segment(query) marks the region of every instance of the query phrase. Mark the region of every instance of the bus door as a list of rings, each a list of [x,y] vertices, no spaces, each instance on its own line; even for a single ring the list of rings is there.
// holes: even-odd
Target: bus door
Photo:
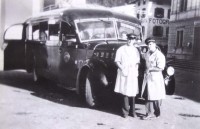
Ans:
[[[61,78],[63,77],[65,82],[65,80],[69,78],[64,78],[66,70],[64,69],[63,71],[63,63],[62,65],[63,57],[63,53],[64,49],[61,48],[63,47],[62,45],[60,36],[61,24],[59,19],[49,19],[48,21],[42,22],[39,23],[39,27],[38,28],[36,24],[35,28],[33,25],[33,34],[34,36],[34,32],[38,30],[36,29],[39,28],[38,32],[39,32],[38,36],[35,37],[39,37],[39,40],[35,42],[35,46],[34,44],[35,49],[36,65],[39,74],[49,79],[59,83],[62,83],[63,80]],[[69,70],[66,71],[69,73],[73,66],[69,65]]]
[[[4,70],[21,69],[25,69],[25,32],[24,25],[22,24],[16,24],[7,29],[4,34],[4,42],[2,48],[3,46],[4,52]]]
[[[85,60],[86,56],[87,49],[85,45],[78,42],[77,36],[74,27],[66,22],[62,22],[61,25],[61,39],[62,43],[60,47],[60,53],[59,51],[60,57],[60,63],[58,71],[59,71],[59,77],[60,83],[63,83],[65,87],[66,87],[73,90],[75,87],[76,78],[78,73],[78,70],[81,66]]]
[[[58,81],[58,76],[57,76],[59,71],[58,70],[60,59],[60,52],[59,54],[60,48],[59,34],[60,32],[60,23],[58,19],[51,19],[49,20],[40,22],[39,25],[39,42],[36,43],[35,48],[36,61],[36,65],[39,71],[37,72],[40,74],[46,78],[47,78],[56,82]],[[34,27],[33,28],[34,30]],[[33,34],[34,36],[34,33]]]
[[[27,45],[30,46],[33,48],[33,66],[37,73],[43,76],[49,75],[49,69],[48,56],[47,47],[48,31],[48,22],[46,21],[41,21],[43,22],[38,22],[32,23],[32,41]],[[50,77],[48,76],[46,77],[48,78]]]
[[[48,38],[46,42],[45,47],[47,54],[46,60],[47,62],[47,66],[48,74],[47,76],[51,75],[51,79],[52,79],[57,82],[59,81],[59,76],[58,78],[59,73],[58,68],[59,68],[60,56],[60,44],[61,44],[59,39],[60,35],[60,23],[58,19],[52,19],[48,21],[48,29],[49,33],[48,34]]]

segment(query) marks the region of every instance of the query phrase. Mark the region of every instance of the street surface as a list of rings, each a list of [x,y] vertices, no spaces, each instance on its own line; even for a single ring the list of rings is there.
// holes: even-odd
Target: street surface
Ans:
[[[140,118],[145,112],[144,103],[136,103],[136,110],[138,117],[136,118],[129,117],[125,119],[119,115],[120,112],[119,108],[115,103],[117,100],[110,102],[96,109],[89,109],[75,92],[67,91],[56,87],[52,82],[47,82],[40,84],[35,84],[32,80],[32,76],[22,71],[0,71],[0,129],[148,129],[200,129],[200,72],[192,72],[180,70],[176,70],[176,95],[168,96],[162,103],[161,112],[161,116],[159,119],[147,120],[141,120]]]

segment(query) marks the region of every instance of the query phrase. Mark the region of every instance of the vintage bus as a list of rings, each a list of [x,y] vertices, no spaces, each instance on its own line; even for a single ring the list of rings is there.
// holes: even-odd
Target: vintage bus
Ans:
[[[85,98],[86,102],[90,107],[94,107],[99,102],[98,100],[107,94],[114,94],[114,87],[116,78],[117,68],[114,62],[115,54],[116,50],[127,42],[126,34],[133,33],[141,35],[141,22],[135,18],[107,10],[97,9],[66,8],[68,9],[60,9],[44,12],[27,20],[21,24],[16,24],[10,27],[5,31],[4,38],[4,46],[7,46],[4,51],[4,70],[20,69],[24,69],[28,72],[33,72],[33,81],[38,82],[44,79],[52,80],[60,86],[70,90],[74,90],[84,98]],[[173,94],[175,86],[175,80],[172,72],[174,68],[170,67],[164,73],[166,85],[167,93]],[[139,79],[140,85],[143,78],[144,67],[141,63]],[[141,50],[146,45],[142,44],[138,46],[138,50]]]

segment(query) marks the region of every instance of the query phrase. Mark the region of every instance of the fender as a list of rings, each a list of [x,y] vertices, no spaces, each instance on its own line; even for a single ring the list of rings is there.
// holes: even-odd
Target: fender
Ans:
[[[94,77],[96,81],[98,81],[99,84],[105,87],[108,86],[108,80],[107,75],[106,77],[108,71],[108,67],[106,63],[102,60],[98,60],[95,59],[91,60],[90,60],[93,65],[93,69],[92,71],[93,77]]]
[[[98,91],[100,88],[108,86],[109,82],[108,83],[108,78],[106,77],[107,67],[106,63],[102,60],[94,59],[90,59],[88,60],[87,60],[85,64],[80,69],[77,76],[76,87],[77,94],[81,94],[81,92],[83,89],[82,81],[83,82],[85,78],[85,76],[86,76],[88,72],[90,72],[92,79],[95,84],[94,86],[97,88],[94,88]]]

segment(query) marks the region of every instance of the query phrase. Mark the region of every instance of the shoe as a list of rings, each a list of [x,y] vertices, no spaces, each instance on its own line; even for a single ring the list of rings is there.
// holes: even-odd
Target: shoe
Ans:
[[[136,118],[138,116],[135,114],[130,114],[131,117]]]
[[[152,118],[156,118],[156,117],[151,115],[147,115],[147,116],[141,118],[144,120],[151,120]]]
[[[154,118],[159,118],[161,116],[159,115]]]
[[[122,115],[123,118],[127,118],[129,116],[125,115]]]

